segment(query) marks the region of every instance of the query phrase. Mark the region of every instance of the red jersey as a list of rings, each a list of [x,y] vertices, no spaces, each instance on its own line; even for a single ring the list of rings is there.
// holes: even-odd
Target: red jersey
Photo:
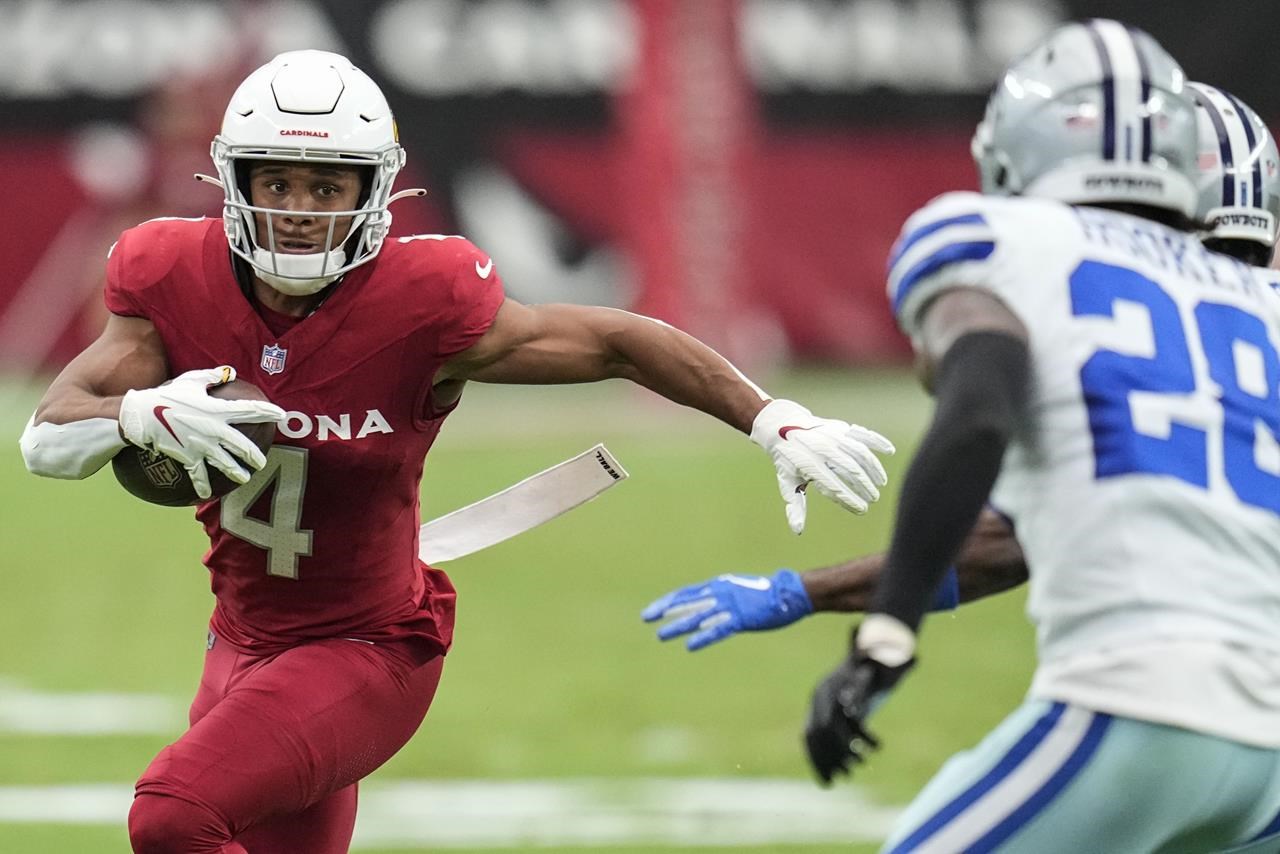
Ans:
[[[418,559],[419,489],[424,459],[449,411],[433,410],[431,392],[435,373],[449,357],[469,347],[490,326],[504,296],[490,259],[465,239],[431,235],[387,240],[377,258],[349,272],[312,314],[276,336],[237,284],[221,220],[152,220],[123,233],[108,259],[106,306],[115,314],[148,318],[161,335],[171,375],[227,363],[288,412],[262,470],[247,484],[196,509],[212,544],[204,557],[217,601],[213,629],[237,644],[264,651],[319,637],[347,637],[375,641],[416,635],[446,651],[452,637],[454,590],[444,573],[427,567]]]

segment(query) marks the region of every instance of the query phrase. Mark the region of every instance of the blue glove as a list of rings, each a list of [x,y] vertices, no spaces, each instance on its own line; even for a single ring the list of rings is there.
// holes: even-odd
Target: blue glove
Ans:
[[[658,629],[658,639],[665,641],[692,632],[686,643],[688,651],[696,651],[741,631],[769,630],[789,625],[814,611],[799,574],[789,569],[779,569],[770,577],[727,574],[671,592],[650,604],[641,614],[645,623],[665,619],[671,620]]]

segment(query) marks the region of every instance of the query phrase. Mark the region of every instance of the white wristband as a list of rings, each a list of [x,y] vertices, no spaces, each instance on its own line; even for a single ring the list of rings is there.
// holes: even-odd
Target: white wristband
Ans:
[[[913,658],[916,644],[916,634],[905,624],[896,618],[884,613],[872,613],[865,616],[858,628],[857,637],[857,648],[868,657],[889,667],[895,667],[905,664]]]
[[[36,425],[32,415],[20,439],[20,447],[27,469],[34,474],[58,479],[83,479],[101,469],[127,443],[120,437],[118,421],[107,418],[93,418],[61,424],[46,422]]]
[[[818,423],[818,419],[806,407],[793,401],[785,399],[772,399],[755,416],[749,436],[753,442],[767,450],[786,437],[779,430],[788,427],[809,428]]]

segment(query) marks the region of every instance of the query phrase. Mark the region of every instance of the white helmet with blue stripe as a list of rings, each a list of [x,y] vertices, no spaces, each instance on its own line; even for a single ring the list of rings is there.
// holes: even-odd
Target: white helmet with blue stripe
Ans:
[[[985,194],[1041,196],[1078,204],[1125,203],[1156,207],[1192,217],[1196,211],[1197,193],[1195,106],[1181,67],[1150,35],[1114,20],[1099,19],[1063,25],[1008,67],[991,97],[971,144]]]
[[[1238,254],[1227,246],[1213,246],[1218,241],[1239,241],[1260,247],[1250,263],[1265,264],[1271,260],[1280,226],[1280,158],[1274,138],[1258,115],[1230,93],[1204,83],[1189,83],[1196,103],[1199,125],[1199,206],[1195,218],[1204,224],[1203,239],[1213,248],[1224,248],[1231,254]]]

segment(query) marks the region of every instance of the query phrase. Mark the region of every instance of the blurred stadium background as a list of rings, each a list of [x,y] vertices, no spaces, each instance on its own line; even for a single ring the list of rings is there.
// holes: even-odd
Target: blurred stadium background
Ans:
[[[178,733],[198,674],[210,597],[199,559],[202,535],[186,513],[129,500],[106,474],[77,485],[31,479],[23,470],[15,441],[46,380],[100,329],[103,256],[121,229],[156,215],[218,215],[220,196],[189,177],[209,170],[208,146],[231,90],[246,72],[278,51],[309,46],[344,52],[385,86],[410,157],[399,186],[427,186],[427,199],[398,204],[394,233],[462,232],[493,254],[513,297],[622,306],[666,319],[713,343],[776,393],[885,431],[901,448],[890,471],[900,477],[929,409],[906,370],[909,353],[883,300],[883,261],[905,215],[939,191],[974,186],[967,141],[998,68],[1042,33],[1066,18],[1107,14],[1148,29],[1181,59],[1190,76],[1232,90],[1267,118],[1280,114],[1274,39],[1280,8],[1269,0],[1225,4],[1011,0],[247,0],[0,0],[0,425],[0,658],[0,852],[127,851],[123,822],[133,780],[155,751]],[[788,534],[768,464],[744,438],[627,387],[470,389],[427,464],[425,516],[453,509],[603,440],[634,477],[596,502],[523,537],[447,566],[461,592],[459,631],[439,699],[418,737],[363,787],[358,851],[686,851],[715,845],[759,852],[872,851],[895,812],[951,752],[971,744],[1021,697],[1034,656],[1017,592],[930,622],[919,670],[878,720],[887,748],[849,784],[825,794],[809,782],[797,739],[809,689],[841,652],[849,619],[822,616],[781,634],[743,637],[695,656],[657,644],[637,614],[654,595],[712,573],[820,565],[881,548],[891,523],[895,491],[861,520],[814,500],[805,536]]]

